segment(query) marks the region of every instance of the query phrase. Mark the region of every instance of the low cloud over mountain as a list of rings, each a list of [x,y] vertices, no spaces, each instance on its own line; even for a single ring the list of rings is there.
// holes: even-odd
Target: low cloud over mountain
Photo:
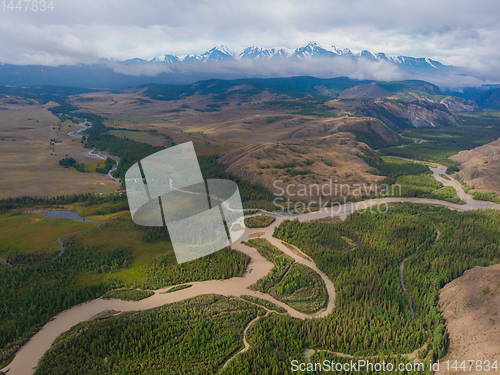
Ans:
[[[443,64],[432,59],[423,57],[418,58],[365,51],[355,52],[347,48],[325,47],[313,41],[297,49],[248,47],[237,53],[224,46],[217,46],[202,54],[189,54],[182,56],[167,54],[157,56],[151,59],[136,58],[121,60],[110,58],[100,59],[97,63],[89,64],[64,65],[51,67],[35,65],[30,66],[0,65],[0,84],[49,84],[76,85],[88,87],[114,87],[154,82],[159,83],[191,83],[201,79],[219,78],[226,79],[261,77],[313,76],[323,78],[346,76],[355,79],[389,80],[422,79],[435,83],[444,88],[452,88],[481,85],[485,82],[464,73],[463,69]]]

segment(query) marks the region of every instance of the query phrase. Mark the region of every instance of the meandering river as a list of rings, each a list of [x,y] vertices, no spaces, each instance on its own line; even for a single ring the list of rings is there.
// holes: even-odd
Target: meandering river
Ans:
[[[105,160],[109,157],[115,160],[115,164],[113,165],[111,169],[108,173],[107,176],[115,181],[119,182],[120,180],[112,176],[112,172],[113,172],[117,169],[120,159],[118,157],[107,154],[108,153],[97,152],[93,149],[88,152],[84,155],[90,158]],[[68,135],[69,137],[77,139],[81,139],[83,136],[82,132],[87,129],[92,128],[92,123],[85,119],[81,122],[77,124],[82,128],[77,130],[69,132]]]
[[[330,279],[316,267],[315,263],[306,256],[298,252],[293,252],[280,241],[272,236],[274,228],[289,217],[276,215],[276,221],[266,228],[247,229],[242,237],[236,242],[231,245],[233,249],[240,251],[248,255],[251,260],[243,277],[236,277],[225,280],[213,280],[190,283],[192,287],[170,293],[162,293],[174,286],[155,291],[154,296],[135,302],[130,302],[118,300],[105,300],[100,298],[73,307],[56,315],[18,351],[13,361],[1,371],[8,371],[8,375],[26,375],[31,374],[35,371],[38,361],[49,348],[58,336],[80,322],[92,319],[105,310],[128,311],[136,311],[149,309],[204,294],[219,294],[227,296],[239,296],[243,294],[252,295],[269,301],[286,309],[290,316],[301,319],[318,318],[328,315],[335,306],[335,288]],[[296,261],[309,267],[317,272],[325,283],[329,298],[326,308],[314,314],[304,314],[275,299],[270,295],[251,290],[248,287],[268,273],[274,265],[260,255],[257,250],[242,243],[248,239],[257,237],[264,238]],[[448,180],[441,177],[445,172],[445,167],[437,165],[437,168],[431,168],[436,179],[448,186],[452,186],[457,190],[459,197],[467,203],[460,205],[438,200],[417,198],[383,198],[347,204],[340,206],[330,207],[317,212],[306,213],[294,216],[301,222],[331,217],[338,217],[343,220],[351,213],[357,210],[370,208],[381,204],[397,202],[409,202],[448,207],[455,210],[463,211],[488,208],[500,209],[500,205],[489,202],[476,201],[464,192],[461,184],[452,179]]]

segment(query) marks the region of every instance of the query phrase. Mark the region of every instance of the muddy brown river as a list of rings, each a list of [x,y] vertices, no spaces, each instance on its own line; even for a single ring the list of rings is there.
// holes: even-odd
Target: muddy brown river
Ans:
[[[183,300],[200,295],[213,293],[228,296],[238,296],[246,294],[267,300],[286,309],[290,316],[301,319],[318,318],[328,315],[335,306],[335,289],[333,283],[316,267],[315,263],[302,254],[297,254],[291,251],[277,239],[272,236],[275,227],[288,218],[282,216],[276,218],[275,222],[267,228],[246,229],[245,233],[238,242],[232,244],[232,248],[250,256],[251,260],[243,277],[238,277],[225,280],[215,280],[190,283],[192,287],[170,293],[161,293],[173,287],[173,286],[155,291],[154,296],[135,302],[130,302],[118,300],[105,300],[101,298],[73,307],[56,315],[18,351],[13,361],[1,371],[9,371],[7,375],[28,375],[34,372],[39,360],[58,336],[80,322],[89,320],[106,310],[127,311],[140,311]],[[319,312],[309,315],[297,311],[267,294],[251,290],[248,287],[271,271],[273,264],[260,255],[256,249],[246,246],[241,242],[257,236],[267,240],[296,261],[309,267],[317,272],[325,283],[329,298],[327,307]],[[460,183],[452,179],[448,180],[442,178],[440,174],[445,174],[445,167],[431,168],[436,179],[446,186],[453,186],[457,191],[461,199],[465,201],[465,206],[438,200],[415,198],[383,198],[328,208],[317,212],[301,214],[293,217],[303,222],[323,218],[338,217],[343,220],[352,212],[390,203],[397,202],[412,202],[446,207],[456,210],[463,211],[487,208],[500,209],[500,205],[490,202],[476,201],[464,192]]]

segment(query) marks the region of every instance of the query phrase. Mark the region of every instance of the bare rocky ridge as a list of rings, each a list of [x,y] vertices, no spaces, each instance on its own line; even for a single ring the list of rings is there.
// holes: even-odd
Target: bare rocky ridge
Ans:
[[[479,108],[477,104],[473,101],[455,97],[448,96],[440,101],[440,104],[442,104],[446,106],[449,110],[457,112],[468,112],[476,110]]]
[[[460,163],[460,177],[476,190],[487,192],[493,191],[500,195],[500,138],[495,141],[468,151],[462,151],[449,158],[452,160]]]
[[[377,118],[382,121],[390,127],[394,129],[401,129],[407,127],[416,127],[416,128],[428,126],[434,127],[439,126],[458,125],[458,118],[443,104],[438,104],[427,101],[417,100],[419,101],[406,102],[382,100],[376,100],[373,104],[361,110],[367,115]]]
[[[464,360],[488,360],[493,363],[496,359],[500,368],[500,264],[487,267],[476,267],[465,272],[464,275],[448,284],[441,290],[439,304],[442,314],[446,321],[446,327],[450,337],[449,353],[441,362],[441,367],[438,374],[472,374],[499,373],[492,371],[477,371],[474,367],[471,372],[460,370],[447,372],[442,361],[453,361],[458,360],[459,364]]]

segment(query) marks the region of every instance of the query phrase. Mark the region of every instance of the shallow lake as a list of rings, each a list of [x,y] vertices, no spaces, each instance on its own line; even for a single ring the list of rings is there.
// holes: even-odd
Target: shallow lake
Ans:
[[[47,212],[46,216],[42,216],[42,218],[62,218],[71,219],[75,221],[84,222],[91,222],[91,220],[87,219],[81,217],[75,212],[64,210],[38,210],[34,211],[28,211],[24,213],[43,212]]]

